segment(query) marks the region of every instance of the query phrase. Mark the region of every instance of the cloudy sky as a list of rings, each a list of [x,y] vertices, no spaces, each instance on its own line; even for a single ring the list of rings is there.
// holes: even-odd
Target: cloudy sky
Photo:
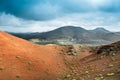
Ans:
[[[42,32],[52,30],[62,26],[72,25],[75,26],[80,26],[86,29],[93,29],[99,27],[103,27],[111,31],[120,31],[120,0],[0,0],[0,29],[4,31],[17,32]]]

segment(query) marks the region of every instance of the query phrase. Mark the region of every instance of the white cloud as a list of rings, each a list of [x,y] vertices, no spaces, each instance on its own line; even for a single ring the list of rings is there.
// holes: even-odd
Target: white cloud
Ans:
[[[5,31],[16,32],[41,32],[48,31],[58,28],[62,26],[70,25],[84,27],[82,28],[89,29],[93,29],[97,27],[103,27],[109,30],[114,31],[120,31],[120,21],[119,17],[116,17],[116,14],[105,14],[104,12],[104,16],[102,13],[94,13],[74,14],[64,15],[63,17],[54,19],[52,20],[46,21],[42,21],[26,20],[22,19],[9,14],[1,13],[0,16],[0,29]]]
[[[20,21],[18,17],[17,19],[15,16],[9,14],[1,13],[0,16],[0,25],[7,26],[5,25],[15,26],[20,25]]]

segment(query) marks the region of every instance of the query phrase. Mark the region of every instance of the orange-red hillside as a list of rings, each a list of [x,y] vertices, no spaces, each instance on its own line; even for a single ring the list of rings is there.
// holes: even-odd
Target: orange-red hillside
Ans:
[[[117,42],[112,44],[99,47],[93,47],[73,45],[66,46],[48,45],[39,45],[33,44],[27,41],[10,35],[6,33],[1,31],[0,34],[0,80],[120,80],[120,42]]]
[[[42,46],[36,45],[21,39],[10,35],[1,31],[0,32],[0,80],[52,80],[58,76],[62,75],[66,70],[67,70],[65,65],[61,54],[58,53],[60,53],[60,49],[59,46],[51,46],[53,45],[46,46]]]

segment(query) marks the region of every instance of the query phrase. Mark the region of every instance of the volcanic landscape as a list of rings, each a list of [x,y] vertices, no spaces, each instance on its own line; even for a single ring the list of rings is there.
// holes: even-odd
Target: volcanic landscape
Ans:
[[[116,42],[108,45],[100,46],[90,46],[70,45],[61,45],[63,46],[53,44],[43,45],[34,44],[26,40],[20,39],[22,38],[15,37],[9,34],[2,31],[0,31],[0,80],[120,80],[120,42]]]

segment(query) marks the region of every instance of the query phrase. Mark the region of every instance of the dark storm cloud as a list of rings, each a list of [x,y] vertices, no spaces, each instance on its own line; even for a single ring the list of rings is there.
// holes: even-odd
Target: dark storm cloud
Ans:
[[[98,27],[103,27],[109,29],[107,30],[116,31],[120,31],[120,0],[0,0],[0,29],[5,31],[16,32],[41,32],[45,31],[52,30],[61,26],[71,25],[80,26],[87,29],[92,29]]]
[[[3,12],[11,14],[24,19],[37,20],[48,20],[56,18],[64,15],[70,13],[75,13],[92,12],[96,11],[107,12],[112,12],[112,13],[116,12],[120,12],[120,0],[106,0],[106,2],[105,2],[102,0],[103,2],[103,3],[101,2],[100,6],[99,4],[95,6],[89,1],[96,1],[94,0],[0,0],[0,11]],[[100,0],[95,0],[98,1]],[[96,2],[95,4],[97,4]]]
[[[100,10],[104,12],[107,12],[116,13],[120,12],[120,0],[107,0],[109,1],[107,5],[106,3],[105,5],[100,7]]]

